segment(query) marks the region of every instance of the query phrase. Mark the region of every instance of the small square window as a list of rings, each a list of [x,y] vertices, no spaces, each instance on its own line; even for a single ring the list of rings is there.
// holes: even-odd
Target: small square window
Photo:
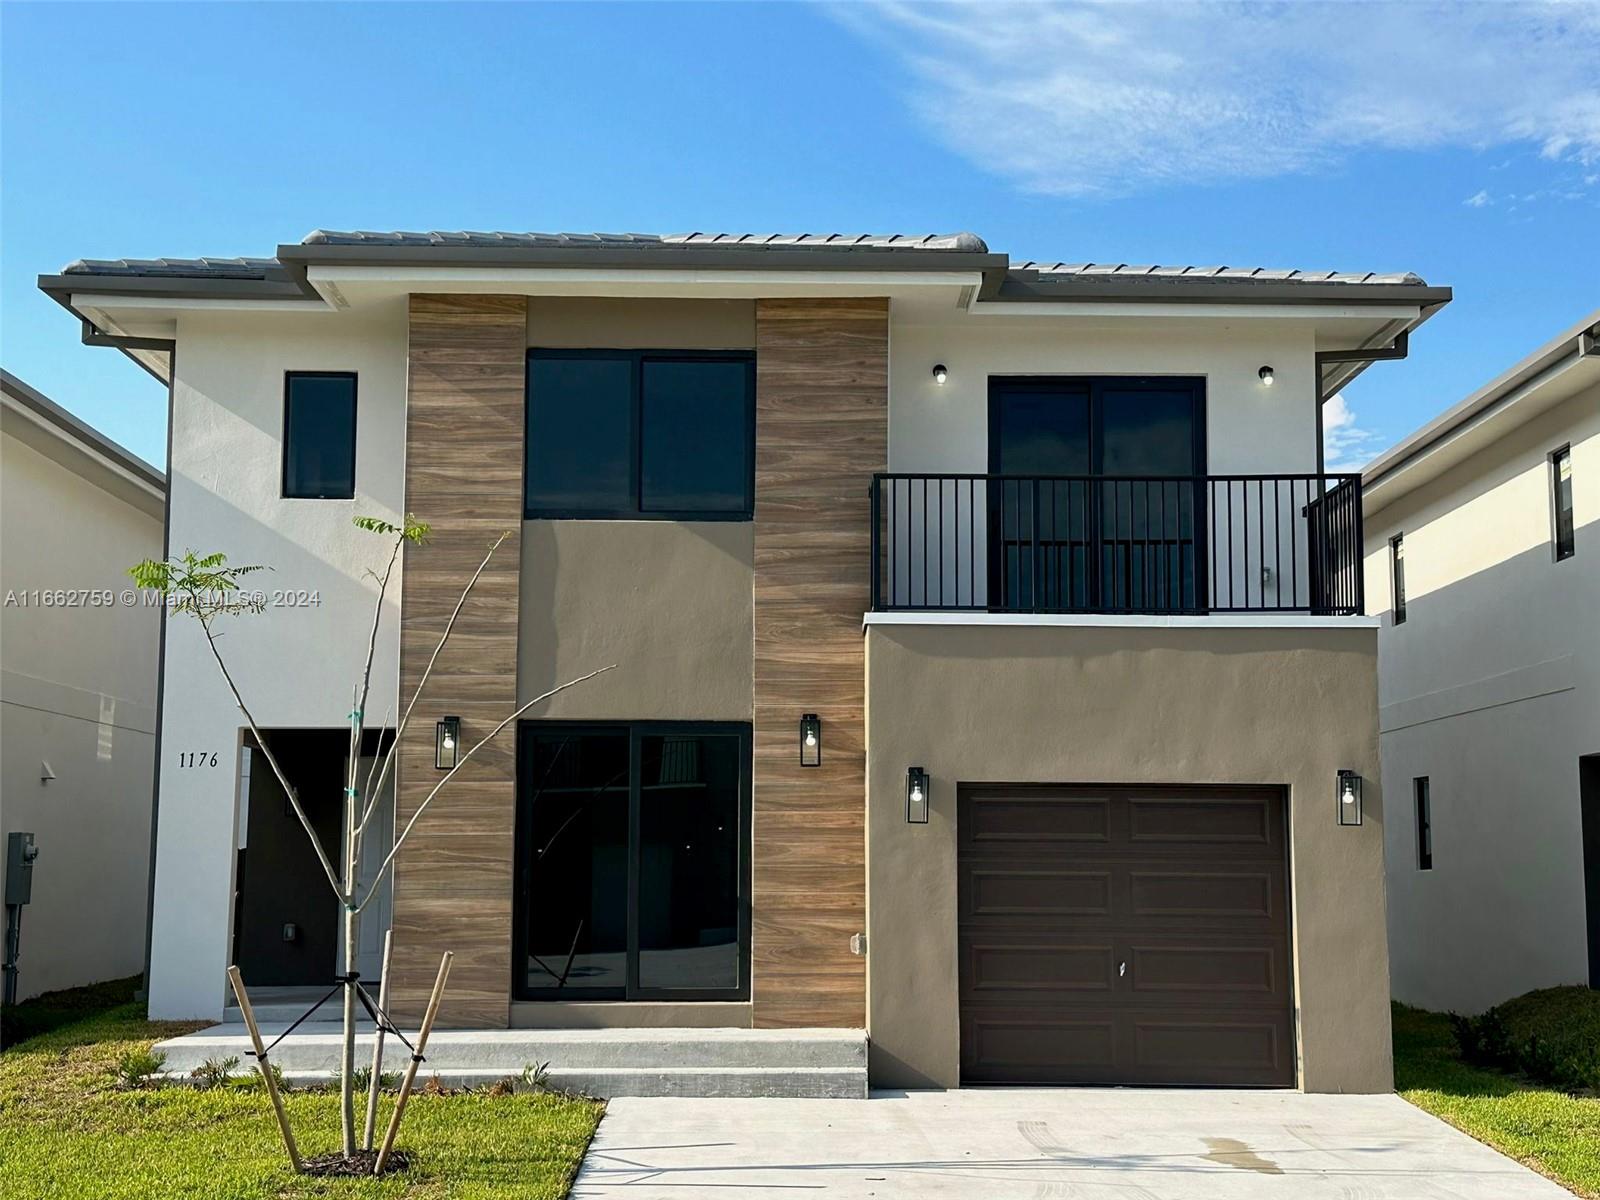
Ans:
[[[352,499],[355,486],[356,374],[345,372],[290,372],[286,375],[285,394],[282,493],[285,498],[326,499]]]
[[[1553,539],[1556,562],[1575,555],[1575,536],[1571,453],[1569,445],[1550,454],[1552,493]]]

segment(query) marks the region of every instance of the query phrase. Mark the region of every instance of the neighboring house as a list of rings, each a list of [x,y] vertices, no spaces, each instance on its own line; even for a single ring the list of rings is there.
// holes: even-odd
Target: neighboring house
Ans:
[[[160,615],[158,608],[127,596],[127,568],[144,557],[161,557],[166,484],[163,474],[94,430],[9,373],[0,370],[0,701],[3,717],[0,751],[0,834],[33,833],[37,850],[30,899],[22,909],[17,997],[137,974],[144,966],[151,865]]]
[[[984,1081],[1290,1085],[1316,1091],[1387,1091],[1391,1082],[1377,731],[1376,621],[1362,614],[1358,477],[1321,475],[1321,400],[1404,341],[1451,294],[1411,276],[1013,263],[975,237],[315,233],[269,258],[78,262],[40,285],[108,341],[172,380],[171,545],[274,566],[268,612],[228,623],[225,653],[334,846],[345,723],[384,546],[350,519],[411,513],[433,525],[431,544],[408,551],[377,650],[379,686],[365,707],[369,755],[412,692],[462,584],[494,536],[510,529],[403,736],[397,824],[434,786],[437,724],[456,716],[467,744],[554,684],[613,662],[618,669],[541,704],[442,793],[398,858],[391,906],[398,1008],[416,1014],[443,949],[457,952],[444,1012],[452,1026],[864,1027],[877,1084],[932,1087]],[[328,986],[334,972],[336,911],[244,733],[192,621],[168,623],[151,1005],[155,1017],[221,1017],[229,961],[254,985]],[[364,974],[373,969],[387,913],[363,929]]]
[[[1600,359],[1598,310],[1518,363],[1372,463],[1363,473],[1369,607],[1384,614],[1380,637],[1380,722],[1383,780],[1391,815],[1386,827],[1391,957],[1395,997],[1423,1007],[1474,1012],[1537,987],[1600,981]]]

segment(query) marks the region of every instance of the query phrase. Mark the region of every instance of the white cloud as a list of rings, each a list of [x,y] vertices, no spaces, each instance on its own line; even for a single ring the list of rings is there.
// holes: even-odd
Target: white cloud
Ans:
[[[1356,413],[1351,409],[1341,393],[1330,398],[1323,406],[1323,433],[1326,470],[1330,472],[1357,472],[1376,455],[1381,439],[1378,435],[1359,426]]]
[[[1487,190],[1481,190],[1472,196],[1463,201],[1464,205],[1475,208],[1482,208],[1492,205],[1494,202]]]
[[[1288,4],[1233,0],[1204,3],[959,3],[928,5],[884,0],[836,7],[837,19],[902,59],[918,81],[911,103],[954,150],[1033,191],[1060,194],[1112,193],[1166,184],[1268,177],[1323,168],[1361,149],[1525,146],[1548,157],[1590,164],[1600,162],[1600,3],[1355,3],[1327,0]]]

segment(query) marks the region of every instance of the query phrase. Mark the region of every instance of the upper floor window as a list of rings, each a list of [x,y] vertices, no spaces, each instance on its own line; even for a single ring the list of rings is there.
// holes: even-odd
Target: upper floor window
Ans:
[[[1433,866],[1433,844],[1431,814],[1431,790],[1429,777],[1414,777],[1413,783],[1416,826],[1417,859],[1419,870],[1431,870]]]
[[[1403,534],[1396,534],[1389,541],[1393,623],[1397,625],[1405,622],[1407,614],[1406,609],[1406,594],[1404,544]]]
[[[1553,534],[1555,557],[1557,562],[1575,555],[1575,534],[1570,446],[1565,446],[1550,454],[1553,519]]]
[[[285,376],[282,494],[285,498],[353,499],[355,482],[356,374],[351,372],[291,372]]]
[[[747,353],[533,350],[528,359],[526,423],[525,515],[530,518],[749,519],[754,509],[754,355]]]

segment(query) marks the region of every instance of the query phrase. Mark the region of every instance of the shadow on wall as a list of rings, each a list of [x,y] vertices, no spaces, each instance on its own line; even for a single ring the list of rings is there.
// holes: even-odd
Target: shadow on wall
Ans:
[[[1540,544],[1432,591],[1408,594],[1406,622],[1393,624],[1386,554],[1367,582],[1370,608],[1382,612],[1380,740],[1384,792],[1391,800],[1386,845],[1392,975],[1395,998],[1433,1010],[1478,1011],[1535,988],[1582,982],[1589,977],[1580,758],[1600,751],[1600,646],[1594,606],[1600,597],[1600,521],[1577,529],[1575,556],[1557,563],[1550,543]],[[1432,866],[1421,870],[1415,779],[1427,776]],[[1407,545],[1412,560],[1428,549]]]

